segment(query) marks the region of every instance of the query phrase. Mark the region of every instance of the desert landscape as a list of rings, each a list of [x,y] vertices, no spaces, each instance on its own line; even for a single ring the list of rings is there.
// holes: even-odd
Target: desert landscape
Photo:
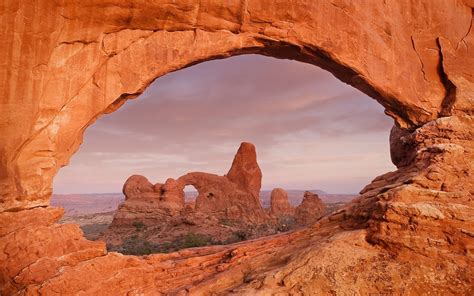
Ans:
[[[472,295],[474,290],[474,32],[474,2],[466,0],[341,1],[337,0],[155,1],[6,1],[0,5],[1,39],[3,51],[0,62],[0,295]]]
[[[52,206],[64,208],[65,212],[63,218],[57,223],[71,223],[78,224],[84,233],[85,237],[91,240],[95,240],[100,239],[111,223],[115,214],[115,209],[126,199],[122,193],[111,193],[109,194],[81,194],[53,195],[51,202]],[[348,194],[331,194],[325,193],[320,190],[307,190],[310,192],[316,192],[326,206],[325,214],[338,210],[345,204],[357,196]],[[287,190],[289,203],[294,207],[301,203],[306,190]],[[267,190],[261,190],[260,195],[262,206],[266,209],[270,209],[270,199],[271,191]],[[192,202],[197,192],[185,192],[186,201]]]
[[[65,209],[65,215],[57,222],[63,224],[71,223],[78,224],[83,232],[85,237],[91,240],[95,240],[100,239],[111,223],[115,214],[115,210],[109,209],[117,209],[120,204],[124,201],[124,195],[121,193],[112,193],[108,194],[83,194],[53,195],[51,205],[57,207],[61,207]],[[357,195],[343,194],[335,194],[319,193],[318,195],[325,204],[325,214],[336,211],[352,199]],[[300,204],[304,196],[305,190],[288,190],[288,198],[291,205],[295,207]],[[267,190],[262,190],[260,194],[262,206],[266,209],[270,209],[270,197],[271,191]],[[192,202],[196,194],[195,192],[185,192],[186,201]],[[307,190],[310,192],[322,192],[319,190]]]
[[[328,194],[319,190],[308,191],[292,190],[288,192],[281,188],[276,188],[271,191],[260,191],[262,173],[258,165],[255,146],[250,143],[242,143],[235,157],[230,170],[224,177],[199,172],[189,173],[177,179],[168,179],[165,184],[151,184],[144,176],[132,175],[123,185],[123,194],[60,195],[52,197],[52,205],[63,207],[66,213],[59,223],[74,223],[79,225],[87,239],[106,241],[108,251],[114,251],[130,255],[145,255],[155,253],[165,253],[191,247],[200,247],[208,245],[223,245],[289,231],[313,224],[322,217],[339,209],[358,195],[342,195]],[[184,192],[185,185],[193,184],[199,192]]]

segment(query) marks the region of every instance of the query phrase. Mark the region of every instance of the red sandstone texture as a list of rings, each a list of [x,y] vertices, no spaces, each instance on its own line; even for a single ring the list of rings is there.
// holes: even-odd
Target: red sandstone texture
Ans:
[[[473,2],[468,0],[337,1],[333,0],[272,2],[267,0],[231,1],[182,1],[164,2],[112,1],[59,2],[42,0],[33,2],[8,0],[0,5],[2,23],[1,40],[4,52],[0,57],[0,107],[0,222],[0,287],[2,295],[77,294],[96,295],[145,294],[211,295],[336,294],[471,295],[474,287],[474,118],[474,61]],[[396,123],[391,138],[392,157],[398,169],[374,179],[350,205],[303,230],[237,244],[185,250],[171,254],[136,257],[107,252],[103,243],[86,241],[77,226],[55,224],[63,212],[49,206],[53,178],[59,168],[65,166],[82,141],[84,130],[103,114],[113,112],[128,99],[136,98],[157,77],[199,62],[243,53],[254,53],[297,60],[322,67],[380,102]]]

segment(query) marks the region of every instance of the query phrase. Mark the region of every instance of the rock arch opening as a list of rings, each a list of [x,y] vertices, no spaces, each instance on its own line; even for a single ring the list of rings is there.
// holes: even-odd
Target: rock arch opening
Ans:
[[[7,1],[2,15],[5,25],[1,35],[6,53],[0,57],[4,70],[1,75],[2,111],[0,118],[0,223],[0,247],[3,251],[0,281],[1,293],[64,294],[125,294],[129,293],[250,294],[312,292],[323,294],[392,293],[417,295],[429,291],[447,294],[471,295],[474,281],[472,274],[473,234],[473,143],[473,55],[472,4],[467,1],[445,0],[428,6],[425,1],[377,1],[369,5],[354,1],[288,1],[277,6],[269,1],[221,1],[130,2],[126,5],[119,1],[92,1],[80,6],[73,2],[35,1]],[[84,131],[102,114],[113,112],[128,99],[138,96],[155,78],[200,62],[246,53],[256,53],[283,58],[293,58],[320,66],[379,101],[398,124],[392,131],[391,148],[398,170],[376,178],[353,203],[304,230],[229,246],[211,247],[166,255],[131,257],[107,252],[103,243],[86,240],[76,224],[57,225],[63,211],[50,206],[52,179],[60,167],[66,165],[81,143]]]
[[[109,230],[102,232],[102,238],[108,242],[109,249],[134,254],[176,250],[176,248],[195,245],[183,242],[189,234],[198,235],[202,244],[220,244],[292,230],[313,223],[323,216],[340,208],[351,199],[375,176],[393,168],[389,161],[388,132],[392,122],[383,112],[383,108],[365,95],[342,83],[328,73],[314,66],[298,62],[253,55],[247,55],[200,64],[157,79],[141,97],[128,103],[112,116],[106,116],[90,129],[76,159],[57,176],[55,186],[59,192],[77,187],[90,193],[95,191],[118,192],[129,175],[140,174],[144,177],[130,177],[122,188],[127,201],[119,207]],[[241,141],[249,138],[257,147],[260,166],[263,172],[263,180],[260,172],[255,180],[248,179],[239,172],[228,171],[232,155]],[[274,187],[285,187],[287,201],[273,200]],[[186,199],[189,185],[198,192],[194,203]],[[241,156],[237,153],[234,163],[245,161]],[[252,194],[246,193],[252,186],[256,188]],[[239,188],[241,182],[245,188],[242,193]],[[322,200],[314,196],[310,192],[319,194]],[[204,171],[211,174],[187,172]],[[163,242],[168,248],[159,248]],[[79,180],[77,175],[88,176]]]
[[[185,197],[187,202],[191,203],[191,207],[194,207],[194,204],[199,193],[198,192],[196,188],[192,185],[187,185],[184,187]]]

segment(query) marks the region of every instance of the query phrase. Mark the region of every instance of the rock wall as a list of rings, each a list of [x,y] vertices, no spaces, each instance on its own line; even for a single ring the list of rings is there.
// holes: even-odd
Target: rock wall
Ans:
[[[474,194],[473,169],[474,60],[473,3],[468,0],[337,1],[333,0],[275,2],[270,0],[226,1],[147,1],[95,1],[71,2],[6,0],[0,7],[3,29],[0,33],[3,53],[0,57],[0,107],[0,222],[0,287],[2,294],[128,294],[238,294],[264,295],[271,293],[367,294],[371,293],[461,295],[471,295],[473,285]],[[322,67],[380,102],[396,123],[391,143],[393,158],[398,170],[376,178],[351,205],[304,230],[229,246],[194,249],[166,255],[155,255],[142,258],[106,252],[103,243],[86,241],[77,226],[56,224],[62,214],[61,210],[48,207],[53,177],[79,147],[85,129],[101,115],[115,111],[128,99],[135,98],[157,77],[199,62],[244,53],[254,53],[297,60]]]

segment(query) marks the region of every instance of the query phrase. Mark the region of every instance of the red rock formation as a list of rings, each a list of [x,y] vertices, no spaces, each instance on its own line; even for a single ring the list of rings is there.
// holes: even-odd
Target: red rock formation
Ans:
[[[171,218],[176,224],[181,220],[187,221],[194,220],[195,216],[208,216],[215,220],[232,220],[239,223],[261,224],[266,222],[266,216],[258,197],[262,176],[256,160],[255,147],[249,143],[242,143],[235,157],[230,171],[232,178],[199,172],[189,173],[175,180],[170,178],[163,184],[151,184],[145,177],[136,175],[129,177],[124,185],[123,190],[127,200],[119,207],[111,227],[129,225],[137,221],[146,222],[146,224],[157,225],[170,223]],[[194,208],[183,211],[185,205],[183,189],[187,185],[193,185],[197,190],[199,194],[196,199]]]
[[[270,214],[276,217],[287,216],[293,216],[295,211],[294,209],[289,202],[287,193],[284,189],[280,188],[276,188],[272,190],[270,198]]]
[[[301,204],[296,207],[295,212],[295,219],[298,225],[310,225],[314,223],[321,218],[324,213],[325,208],[324,204],[317,194],[307,191],[305,191],[303,199]]]
[[[196,188],[199,194],[196,200],[195,207],[197,211],[210,214],[217,217],[232,219],[241,222],[260,223],[264,223],[266,219],[265,213],[260,202],[259,195],[261,184],[262,174],[257,162],[255,146],[253,144],[243,142],[240,146],[235,156],[231,167],[227,175],[223,176],[197,172],[193,173],[189,173],[177,179],[183,186],[192,185]]]
[[[242,142],[235,156],[231,167],[228,172],[226,176],[230,181],[238,185],[239,188],[243,190],[248,191],[253,194],[254,197],[258,197],[260,192],[261,184],[262,174],[257,162],[257,156],[255,147],[252,143]]]
[[[144,176],[134,175],[128,178],[124,185],[123,189],[126,199],[119,207],[115,214],[112,222],[102,238],[113,248],[119,250],[124,243],[132,237],[137,237],[137,230],[147,226],[147,234],[139,240],[160,244],[164,242],[171,243],[178,241],[186,233],[192,233],[206,236],[219,243],[234,240],[235,232],[243,233],[250,238],[271,233],[267,225],[268,219],[255,192],[259,192],[262,176],[256,161],[255,147],[248,143],[242,143],[234,159],[231,170],[234,182],[226,176],[221,176],[199,172],[189,173],[175,180],[170,178],[163,184],[158,183],[153,185]],[[186,205],[184,198],[184,189],[186,185],[192,185],[198,190],[198,195],[193,205]],[[261,226],[255,231],[257,225]]]
[[[125,196],[125,200],[133,200],[146,201],[154,203],[160,203],[163,207],[181,209],[185,204],[183,188],[185,188],[178,182],[171,178],[166,180],[165,184],[159,184],[161,183],[154,184],[150,183],[146,177],[139,175],[133,175],[128,178],[123,187],[123,193]]]
[[[379,293],[404,294],[471,295],[473,285],[474,195],[474,120],[474,57],[473,2],[466,0],[424,1],[416,0],[363,2],[359,1],[287,1],[278,5],[269,0],[226,2],[219,1],[131,2],[125,5],[120,1],[89,1],[85,5],[70,1],[7,1],[1,7],[3,29],[0,34],[4,51],[0,58],[1,70],[0,163],[0,288],[2,294],[86,294],[91,295],[139,293],[148,294],[264,294],[279,293],[360,294]],[[343,210],[320,221],[313,227],[305,230],[229,246],[197,249],[140,258],[106,252],[102,243],[85,241],[77,227],[55,224],[61,214],[49,205],[53,177],[79,147],[85,129],[103,114],[115,111],[128,99],[138,96],[157,77],[198,62],[245,53],[254,53],[297,60],[322,67],[380,102],[402,132],[393,136],[394,160],[399,170],[378,177],[362,191],[361,197]]]
[[[234,183],[224,176],[220,176],[199,172],[189,173],[177,179],[182,185],[192,185],[197,189],[198,193],[195,203],[195,211],[222,219],[229,219],[243,223],[265,223],[265,213],[258,199],[254,198],[253,194]]]
[[[184,186],[178,181],[171,178],[168,178],[164,184],[155,189],[162,192],[162,202],[167,204],[168,207],[173,207],[180,210],[185,205],[185,201]]]
[[[127,179],[123,187],[122,191],[125,197],[125,200],[135,200],[133,199],[142,200],[149,200],[151,201],[156,200],[160,200],[160,196],[161,194],[159,190],[155,190],[155,186],[160,187],[161,184],[154,185],[150,183],[146,177],[139,175],[133,175]]]
[[[397,171],[380,176],[362,190],[362,196],[352,208],[359,215],[370,216],[369,224],[370,230],[369,241],[386,246],[395,252],[409,256],[414,252],[440,260],[451,260],[458,263],[460,268],[474,268],[474,224],[473,215],[474,179],[472,173],[474,166],[473,156],[474,148],[474,119],[467,117],[444,117],[425,125],[411,133],[401,134],[400,142],[406,143],[406,147],[412,147],[412,151],[402,154],[413,161],[404,161]],[[400,155],[400,151],[394,151]]]
[[[134,175],[127,179],[123,187],[123,192],[125,196],[125,201],[119,207],[114,217],[111,227],[112,229],[117,227],[130,226],[137,222],[143,223],[146,225],[152,225],[168,223],[175,218],[180,216],[185,206],[183,187],[175,180],[170,178],[163,184],[158,183],[154,185],[147,180],[144,176]]]

